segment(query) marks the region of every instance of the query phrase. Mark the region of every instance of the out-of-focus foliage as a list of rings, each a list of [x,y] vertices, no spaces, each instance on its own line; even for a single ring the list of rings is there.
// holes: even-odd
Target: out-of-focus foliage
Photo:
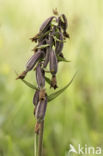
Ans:
[[[35,120],[33,114],[33,108],[32,99],[34,92],[26,86],[20,81],[15,80],[16,76],[15,71],[20,73],[24,68],[27,59],[31,56],[34,45],[29,39],[35,34],[37,33],[41,23],[47,18],[52,15],[52,9],[57,7],[60,12],[66,14],[69,24],[68,31],[70,34],[71,39],[65,43],[64,52],[67,59],[72,61],[69,63],[59,63],[59,72],[57,78],[59,87],[63,87],[71,78],[75,71],[79,71],[77,76],[68,90],[55,100],[48,105],[45,121],[44,142],[44,156],[64,156],[69,147],[70,143],[77,147],[78,144],[92,146],[99,146],[103,148],[103,69],[102,71],[103,63],[103,55],[102,51],[103,39],[103,0],[55,0],[57,1],[49,0],[0,0],[0,156],[33,156],[33,150],[34,128]],[[35,84],[34,72],[30,72],[27,77],[27,80]]]

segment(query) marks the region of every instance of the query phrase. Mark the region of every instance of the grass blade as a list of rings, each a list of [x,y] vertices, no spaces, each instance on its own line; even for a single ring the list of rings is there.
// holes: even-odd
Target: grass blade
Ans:
[[[73,81],[77,73],[78,72],[76,72],[70,82],[65,86],[61,89],[56,92],[55,92],[48,96],[48,102],[52,101],[53,100],[66,90],[71,84]]]

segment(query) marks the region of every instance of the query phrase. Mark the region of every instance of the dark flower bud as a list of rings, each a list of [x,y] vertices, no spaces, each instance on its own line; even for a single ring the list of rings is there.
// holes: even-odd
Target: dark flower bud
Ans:
[[[36,90],[33,98],[33,103],[36,107],[39,101],[39,90]]]
[[[66,16],[63,14],[61,15],[63,19],[63,24],[62,26],[63,28],[65,32],[68,26],[68,24]]]
[[[50,51],[50,71],[52,75],[55,75],[57,72],[58,65],[56,55],[53,49]]]
[[[36,77],[37,83],[39,88],[44,88],[45,84],[45,73],[43,69],[41,68],[41,64],[39,62],[36,68]]]
[[[55,50],[56,54],[60,54],[62,51],[64,43],[63,42],[63,34],[60,32],[58,32],[58,39],[61,41],[56,41]]]
[[[47,97],[46,95],[45,100],[40,100],[37,106],[36,112],[35,115],[36,118],[38,123],[42,122],[44,119],[47,105]]]
[[[39,90],[36,90],[33,98],[33,104],[35,105],[34,112],[34,116],[36,111],[36,110],[38,102],[39,102]]]
[[[58,17],[58,26],[62,28],[63,29],[63,33],[64,37],[70,38],[69,34],[66,32],[68,25],[67,19],[65,15],[63,13],[62,15]]]
[[[53,20],[54,16],[53,16],[51,17],[50,17],[44,21],[40,28],[40,32],[41,32],[45,33],[50,27],[51,21]]]
[[[28,71],[32,70],[35,65],[39,59],[41,59],[43,56],[43,51],[39,50],[39,52],[35,53],[29,60],[26,65],[26,71]]]
[[[55,88],[54,89],[58,88],[57,84],[56,77],[57,76],[53,75],[51,81],[51,87]]]
[[[50,53],[51,47],[48,47],[46,50],[46,54],[43,66],[45,69],[47,67],[49,60]]]

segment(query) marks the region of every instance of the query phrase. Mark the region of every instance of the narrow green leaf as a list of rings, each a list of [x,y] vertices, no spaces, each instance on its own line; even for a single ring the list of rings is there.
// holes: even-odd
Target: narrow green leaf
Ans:
[[[57,57],[58,61],[68,62],[72,62],[62,57],[58,56]]]
[[[46,45],[41,45],[36,48],[38,49],[42,49],[47,47],[51,45],[48,44],[44,44]]]
[[[24,83],[25,84],[29,87],[35,90],[39,89],[34,85],[25,80],[21,79],[22,83],[23,81]]]
[[[54,40],[56,41],[63,42],[64,44],[65,40],[62,41],[55,36],[53,36]]]
[[[47,77],[45,75],[45,79],[48,84],[51,84],[51,80]]]
[[[55,92],[48,96],[48,102],[52,101],[53,100],[66,90],[71,84],[73,81],[77,73],[78,72],[76,72],[70,82],[65,86],[61,89],[56,92]]]
[[[36,90],[38,89],[36,86],[23,79],[20,79],[21,81],[29,87]],[[15,72],[18,77],[18,74],[15,70]]]

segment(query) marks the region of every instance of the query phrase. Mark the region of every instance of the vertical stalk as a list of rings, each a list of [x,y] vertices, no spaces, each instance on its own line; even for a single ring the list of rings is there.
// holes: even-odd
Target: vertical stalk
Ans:
[[[38,156],[42,156],[42,149],[43,137],[44,123],[44,119],[40,124],[39,136],[37,137],[39,137],[38,140]]]
[[[37,156],[38,146],[38,137],[36,133],[34,131],[34,156]]]

